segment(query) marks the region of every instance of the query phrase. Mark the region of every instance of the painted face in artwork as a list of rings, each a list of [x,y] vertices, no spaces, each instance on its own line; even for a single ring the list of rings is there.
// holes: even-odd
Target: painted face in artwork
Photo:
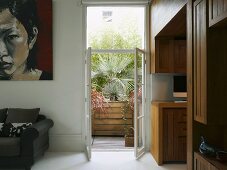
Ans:
[[[9,77],[17,73],[22,73],[25,69],[26,71],[26,63],[29,52],[32,48],[36,40],[36,36],[29,43],[28,40],[28,36],[27,32],[22,24],[12,15],[8,9],[3,9],[5,10],[0,11],[0,77]]]

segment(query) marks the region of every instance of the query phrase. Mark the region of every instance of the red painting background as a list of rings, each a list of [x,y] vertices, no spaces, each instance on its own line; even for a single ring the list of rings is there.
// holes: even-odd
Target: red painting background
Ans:
[[[37,39],[37,45],[38,49],[37,50],[37,68],[43,71],[46,71],[50,73],[53,73],[53,62],[52,39],[52,0],[36,0],[37,4],[38,15],[39,19],[39,31]]]

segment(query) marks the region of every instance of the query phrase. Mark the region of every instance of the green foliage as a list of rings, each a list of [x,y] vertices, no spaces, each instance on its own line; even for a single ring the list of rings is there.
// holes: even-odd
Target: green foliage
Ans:
[[[138,33],[130,31],[127,34],[123,35],[117,32],[113,32],[115,31],[111,29],[108,29],[103,32],[103,33],[95,35],[89,35],[89,39],[88,41],[90,46],[94,49],[132,49],[138,47],[140,47],[141,49],[142,39]]]
[[[129,92],[129,91],[133,90],[133,64],[131,64],[135,61],[133,60],[133,56],[124,56],[121,54],[104,54],[100,55],[97,55],[93,62],[92,63],[92,88],[97,90],[98,91],[102,91],[104,96],[107,98],[117,100],[124,100]]]
[[[129,94],[134,88],[134,80],[133,82],[134,76],[134,54],[94,54],[91,59],[92,81],[92,88],[99,92],[102,92],[105,97],[110,99],[117,100],[127,100]],[[88,41],[90,46],[94,49],[133,49],[137,47],[141,47],[142,39],[138,32],[132,25],[128,24],[128,28],[124,35],[120,33],[115,31],[110,27],[106,28],[101,34],[89,35],[89,39]]]

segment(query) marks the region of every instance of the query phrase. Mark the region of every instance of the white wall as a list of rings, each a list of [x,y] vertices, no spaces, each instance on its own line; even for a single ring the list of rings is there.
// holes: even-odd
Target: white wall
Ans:
[[[51,129],[50,140],[50,151],[79,151],[83,149],[82,136],[82,115],[84,112],[84,74],[83,76],[84,64],[82,54],[82,8],[77,5],[77,0],[55,0],[53,3],[53,49],[54,81],[0,81],[0,107],[23,107],[25,108],[40,107],[42,113],[54,120],[55,126]]]

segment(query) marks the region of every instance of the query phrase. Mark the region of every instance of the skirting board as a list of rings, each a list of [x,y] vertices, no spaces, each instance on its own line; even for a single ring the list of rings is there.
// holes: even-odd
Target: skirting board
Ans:
[[[49,150],[47,151],[54,152],[79,152],[84,151],[84,144],[82,140],[82,135],[71,135],[59,134],[61,135],[50,134],[49,139],[49,145],[50,143]]]

